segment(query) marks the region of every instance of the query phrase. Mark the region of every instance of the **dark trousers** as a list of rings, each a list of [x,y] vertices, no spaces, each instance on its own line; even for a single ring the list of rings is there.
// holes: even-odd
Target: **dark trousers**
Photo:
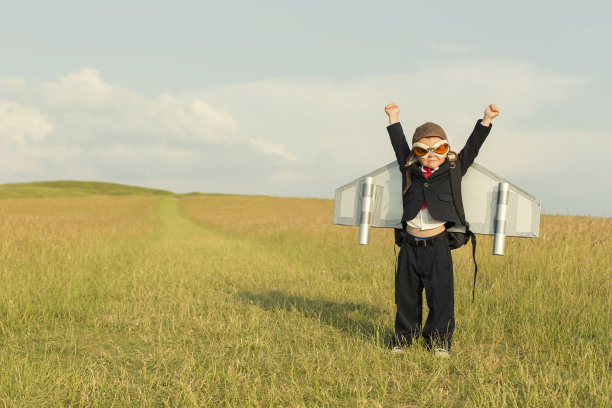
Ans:
[[[415,339],[422,335],[428,347],[439,346],[450,350],[452,335],[455,327],[454,312],[454,292],[452,259],[446,232],[441,237],[430,245],[424,246],[415,246],[404,241],[401,247],[399,255],[395,281],[397,309],[395,323],[395,342],[409,345]],[[426,298],[429,311],[424,327],[422,325],[423,289],[425,289]]]

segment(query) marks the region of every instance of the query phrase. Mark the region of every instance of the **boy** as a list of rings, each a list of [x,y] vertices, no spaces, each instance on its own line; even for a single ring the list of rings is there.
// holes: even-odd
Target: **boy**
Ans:
[[[403,189],[402,243],[398,259],[395,284],[396,292],[396,304],[395,335],[392,341],[393,352],[402,352],[401,346],[410,345],[419,335],[423,337],[428,348],[436,347],[436,356],[448,357],[455,324],[454,317],[454,295],[452,258],[445,229],[460,221],[453,203],[449,169],[459,159],[463,176],[474,161],[491,128],[491,120],[499,114],[499,109],[494,103],[486,107],[483,119],[478,121],[464,148],[457,154],[450,149],[445,132],[439,125],[429,122],[416,128],[412,140],[412,152],[409,147],[398,119],[400,109],[394,102],[384,106],[390,123],[387,128],[402,175]],[[424,328],[422,326],[422,294],[424,288],[429,312]]]

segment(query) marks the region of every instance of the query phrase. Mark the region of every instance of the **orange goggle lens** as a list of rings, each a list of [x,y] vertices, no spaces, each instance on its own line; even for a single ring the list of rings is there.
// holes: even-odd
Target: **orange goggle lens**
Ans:
[[[413,152],[419,157],[425,157],[430,151],[440,156],[448,153],[450,148],[448,143],[443,143],[435,146],[426,148],[421,146],[413,146]]]

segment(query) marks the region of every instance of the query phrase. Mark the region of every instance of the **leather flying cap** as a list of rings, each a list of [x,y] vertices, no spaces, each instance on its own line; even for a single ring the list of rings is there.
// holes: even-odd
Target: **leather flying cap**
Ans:
[[[413,144],[419,140],[423,138],[430,137],[438,137],[444,140],[448,140],[446,135],[443,129],[438,125],[432,122],[428,122],[416,128],[412,140]]]

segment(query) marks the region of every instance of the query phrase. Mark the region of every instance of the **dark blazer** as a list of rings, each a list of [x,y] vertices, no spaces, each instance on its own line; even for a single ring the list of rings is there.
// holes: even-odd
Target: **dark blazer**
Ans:
[[[411,185],[403,199],[404,212],[402,218],[403,223],[416,217],[425,199],[431,216],[439,220],[448,222],[449,227],[460,221],[453,203],[449,169],[451,165],[447,159],[427,180],[420,169],[420,165],[418,161],[407,167],[405,165],[411,152],[409,148],[400,123],[398,122],[387,127],[388,132],[393,146],[402,176],[402,192],[405,188],[406,181],[405,174],[406,170],[411,172]],[[458,154],[463,176],[474,161],[492,126],[486,127],[481,124],[481,120],[478,120],[471,134],[462,150]]]

